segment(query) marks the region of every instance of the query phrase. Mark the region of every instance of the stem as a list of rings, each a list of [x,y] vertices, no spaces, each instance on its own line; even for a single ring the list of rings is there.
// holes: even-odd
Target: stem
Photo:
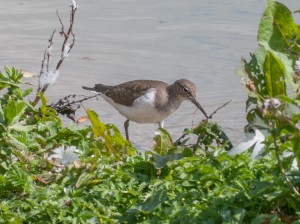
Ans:
[[[213,112],[210,114],[208,118],[212,119],[212,116],[218,112],[218,111],[226,106],[228,105],[226,104],[228,104],[233,101],[231,100],[228,101],[223,104],[223,105],[218,108]]]
[[[55,108],[53,109],[60,107],[67,107],[81,103],[88,100],[96,97],[102,94],[100,93],[97,94],[92,96],[86,97],[85,97],[82,99],[76,101],[68,102],[61,106],[58,106],[62,103],[64,103],[63,101],[59,100],[59,102],[55,104],[47,105],[50,107]],[[67,98],[70,96],[65,97]]]
[[[272,121],[272,129],[271,131],[274,143],[275,149],[275,153],[277,160],[279,169],[280,169],[281,174],[283,177],[288,186],[291,187],[291,188],[296,196],[300,197],[300,193],[297,188],[296,188],[288,177],[284,168],[281,160],[280,155],[279,149],[276,141],[276,137],[274,129],[275,129],[275,125]]]
[[[69,25],[68,30],[66,33],[64,30],[64,26],[62,20],[57,11],[56,12],[59,21],[61,25],[61,30],[60,34],[62,35],[64,39],[61,50],[61,56],[55,67],[56,70],[60,70],[59,69],[64,61],[65,57],[64,58],[66,44],[67,44],[70,37],[71,35],[72,39],[72,42],[69,47],[68,52],[69,53],[73,47],[75,43],[75,35],[73,32],[73,28],[75,16],[75,13],[77,9],[78,8],[73,5],[71,6],[70,17],[70,21]],[[42,61],[41,69],[39,77],[39,80],[37,92],[35,99],[33,103],[33,106],[38,105],[36,104],[40,101],[39,92],[40,92],[44,93],[47,89],[49,86],[49,84],[45,84],[42,88],[40,85],[40,81],[41,77],[44,73],[44,69],[45,63],[46,61],[46,68],[47,74],[49,71],[49,67],[50,59],[51,55],[49,51],[53,44],[53,38],[55,31],[56,30],[54,30],[49,40],[49,44],[47,48],[44,53],[44,57]]]

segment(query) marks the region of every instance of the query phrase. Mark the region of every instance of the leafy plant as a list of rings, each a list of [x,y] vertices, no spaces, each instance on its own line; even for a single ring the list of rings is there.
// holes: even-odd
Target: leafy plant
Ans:
[[[249,63],[243,58],[241,74],[250,93],[247,103],[248,113],[247,118],[249,123],[246,128],[247,134],[256,133],[249,141],[230,151],[231,142],[218,124],[208,120],[203,121],[193,129],[185,130],[182,137],[174,142],[166,130],[160,128],[154,138],[155,144],[151,151],[139,152],[127,141],[121,135],[114,125],[102,123],[97,114],[91,110],[86,111],[92,126],[78,127],[74,125],[64,127],[55,109],[47,106],[47,100],[41,92],[38,96],[42,104],[36,105],[27,98],[32,89],[25,89],[21,73],[15,69],[5,68],[5,73],[0,73],[0,89],[3,94],[0,99],[0,223],[255,223],[298,223],[300,207],[299,192],[299,137],[299,94],[298,90],[300,69],[291,72],[299,63],[299,27],[293,21],[291,12],[282,4],[269,0],[267,8],[260,22],[258,39],[260,47],[252,54]],[[236,155],[231,155],[236,150]]]
[[[246,86],[249,91],[249,98],[247,102],[247,108],[251,108],[248,113],[247,118],[249,123],[247,130],[259,129],[264,131],[267,135],[264,143],[266,151],[272,153],[278,162],[278,166],[286,183],[293,191],[295,197],[300,198],[298,186],[294,185],[299,177],[290,176],[290,174],[293,158],[297,163],[297,169],[300,169],[299,145],[300,141],[299,116],[300,105],[298,87],[299,89],[299,74],[295,66],[300,54],[299,41],[299,37],[300,31],[299,26],[294,23],[290,10],[282,4],[269,0],[267,8],[262,17],[259,28],[258,36],[259,48],[251,55],[251,59],[248,63],[243,58],[242,65],[242,75],[246,81]]]

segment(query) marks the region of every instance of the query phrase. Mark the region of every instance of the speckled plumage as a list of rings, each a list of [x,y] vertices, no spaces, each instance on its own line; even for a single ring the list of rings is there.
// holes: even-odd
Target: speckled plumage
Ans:
[[[136,98],[140,97],[140,96],[145,94],[150,88],[165,88],[169,85],[168,84],[160,81],[150,80],[136,80],[127,82],[114,86],[109,86],[101,84],[96,84],[93,90],[97,92],[100,92],[104,94],[115,102],[126,106],[131,106]]]
[[[153,80],[136,80],[127,82],[114,86],[109,86],[101,84],[96,84],[94,88],[86,87],[82,88],[92,91],[102,93],[102,97],[109,103],[118,110],[118,112],[128,119],[124,122],[127,140],[129,139],[128,130],[129,120],[141,123],[158,123],[161,128],[163,125],[163,120],[179,108],[180,105],[183,101],[188,100],[195,104],[202,112],[207,117],[206,113],[196,99],[196,86],[191,81],[184,79],[180,79],[169,85],[165,82]]]

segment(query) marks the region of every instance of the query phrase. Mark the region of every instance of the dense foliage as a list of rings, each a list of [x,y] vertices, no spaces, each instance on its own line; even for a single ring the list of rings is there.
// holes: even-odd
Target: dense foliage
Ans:
[[[115,126],[102,123],[94,111],[86,110],[92,125],[78,128],[78,126],[64,127],[55,110],[47,105],[47,101],[43,94],[39,95],[42,100],[41,105],[36,105],[28,99],[31,89],[24,88],[22,75],[18,70],[6,68],[0,75],[0,89],[2,94],[0,101],[0,223],[293,223],[297,223],[300,216],[300,178],[299,174],[300,156],[300,101],[299,92],[300,68],[297,72],[298,58],[300,54],[299,26],[294,23],[291,12],[283,5],[270,0],[260,23],[258,36],[259,48],[252,54],[249,62],[243,59],[240,73],[250,94],[247,103],[248,111],[246,133],[256,133],[252,139],[227,153],[231,147],[230,141],[218,125],[211,121],[204,120],[195,129],[185,130],[184,137],[174,143],[166,130],[160,129],[154,139],[156,145],[147,152],[139,152],[124,139]],[[196,139],[195,144],[189,141],[190,136]],[[260,133],[262,137],[258,138],[256,134]]]

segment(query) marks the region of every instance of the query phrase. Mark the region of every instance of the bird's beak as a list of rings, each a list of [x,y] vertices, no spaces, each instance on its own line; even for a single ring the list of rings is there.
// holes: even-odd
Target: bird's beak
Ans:
[[[195,105],[196,105],[205,116],[207,119],[209,118],[205,111],[200,104],[196,98],[192,97],[191,96],[190,101]]]

